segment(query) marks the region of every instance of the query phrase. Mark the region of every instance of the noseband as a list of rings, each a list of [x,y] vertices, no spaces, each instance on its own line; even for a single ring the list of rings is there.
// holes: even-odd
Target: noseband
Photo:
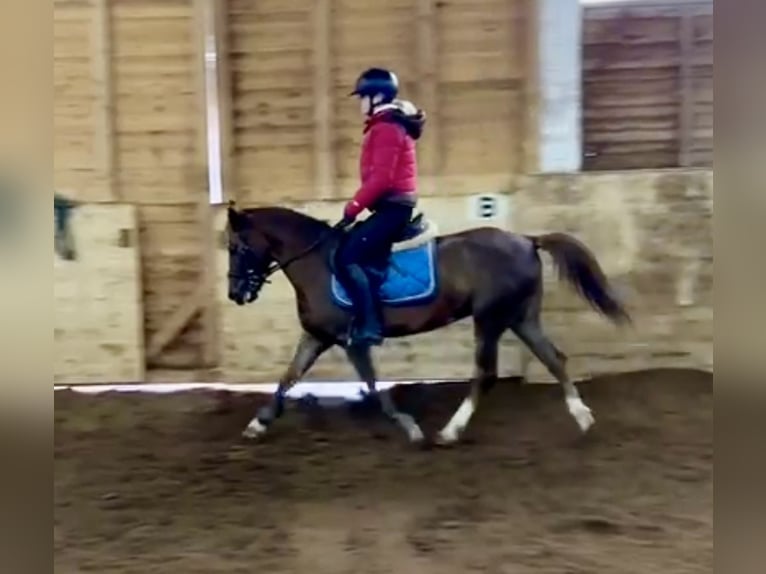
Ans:
[[[272,274],[276,272],[279,266],[267,253],[265,256],[259,256],[253,249],[246,245],[241,244],[236,247],[238,261],[236,270],[229,270],[228,275],[229,279],[237,280],[245,282],[247,289],[257,294],[265,283],[270,283],[269,278]],[[241,259],[244,263],[238,263]]]

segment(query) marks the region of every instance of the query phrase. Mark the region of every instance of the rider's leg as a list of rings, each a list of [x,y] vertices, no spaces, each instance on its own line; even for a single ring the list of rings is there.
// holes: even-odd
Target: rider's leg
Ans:
[[[339,250],[336,261],[339,281],[343,284],[353,303],[356,321],[351,333],[351,346],[366,346],[380,344],[383,339],[383,323],[377,295],[379,287],[365,268],[369,265],[384,264],[390,253],[391,244],[410,219],[412,212],[412,207],[395,205],[390,207],[386,206],[376,211],[364,221],[354,228]]]
[[[366,243],[364,229],[369,223],[369,218],[350,231],[339,248],[335,259],[336,275],[351,301],[353,308],[353,318],[350,333],[350,344],[356,346],[374,344],[379,344],[382,337],[380,325],[371,324],[369,319],[372,295],[369,280],[362,266],[364,259]]]

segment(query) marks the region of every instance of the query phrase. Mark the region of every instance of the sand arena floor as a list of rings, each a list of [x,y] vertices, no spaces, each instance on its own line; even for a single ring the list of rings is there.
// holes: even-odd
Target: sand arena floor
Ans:
[[[293,403],[263,443],[247,443],[238,435],[264,396],[199,391],[168,395],[123,394],[83,395],[67,391],[55,393],[55,572],[212,574],[216,573],[405,574],[522,573],[667,574],[713,571],[713,387],[711,375],[680,371],[655,371],[593,380],[579,384],[585,400],[593,408],[597,423],[588,437],[580,437],[557,386],[501,384],[481,405],[462,445],[449,449],[413,448],[390,422],[359,407],[322,408]],[[415,414],[430,433],[444,424],[465,393],[463,384],[398,387],[394,393],[399,405]]]

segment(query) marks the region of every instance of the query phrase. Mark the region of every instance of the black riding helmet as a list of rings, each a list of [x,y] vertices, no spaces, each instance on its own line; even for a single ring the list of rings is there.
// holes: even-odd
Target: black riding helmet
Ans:
[[[362,96],[373,97],[379,93],[384,99],[379,103],[389,103],[393,101],[398,94],[399,85],[397,76],[392,72],[388,70],[379,68],[370,68],[363,72],[356,81],[355,89],[348,95],[355,96]]]

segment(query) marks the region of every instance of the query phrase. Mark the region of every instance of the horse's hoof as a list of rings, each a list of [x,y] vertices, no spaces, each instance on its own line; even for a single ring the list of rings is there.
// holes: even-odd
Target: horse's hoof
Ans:
[[[459,437],[455,434],[454,434],[443,430],[437,433],[433,441],[435,445],[442,447],[447,447],[455,445],[459,441]]]
[[[409,439],[411,443],[418,444],[422,443],[425,439],[425,436],[420,427],[416,426],[408,430]]]
[[[257,418],[253,418],[242,433],[242,436],[247,439],[255,439],[259,438],[265,434],[268,428],[260,422]]]
[[[577,423],[582,433],[587,433],[589,429],[594,425],[595,419],[590,408],[580,399],[574,399],[570,400],[567,400],[567,405],[570,413]]]

